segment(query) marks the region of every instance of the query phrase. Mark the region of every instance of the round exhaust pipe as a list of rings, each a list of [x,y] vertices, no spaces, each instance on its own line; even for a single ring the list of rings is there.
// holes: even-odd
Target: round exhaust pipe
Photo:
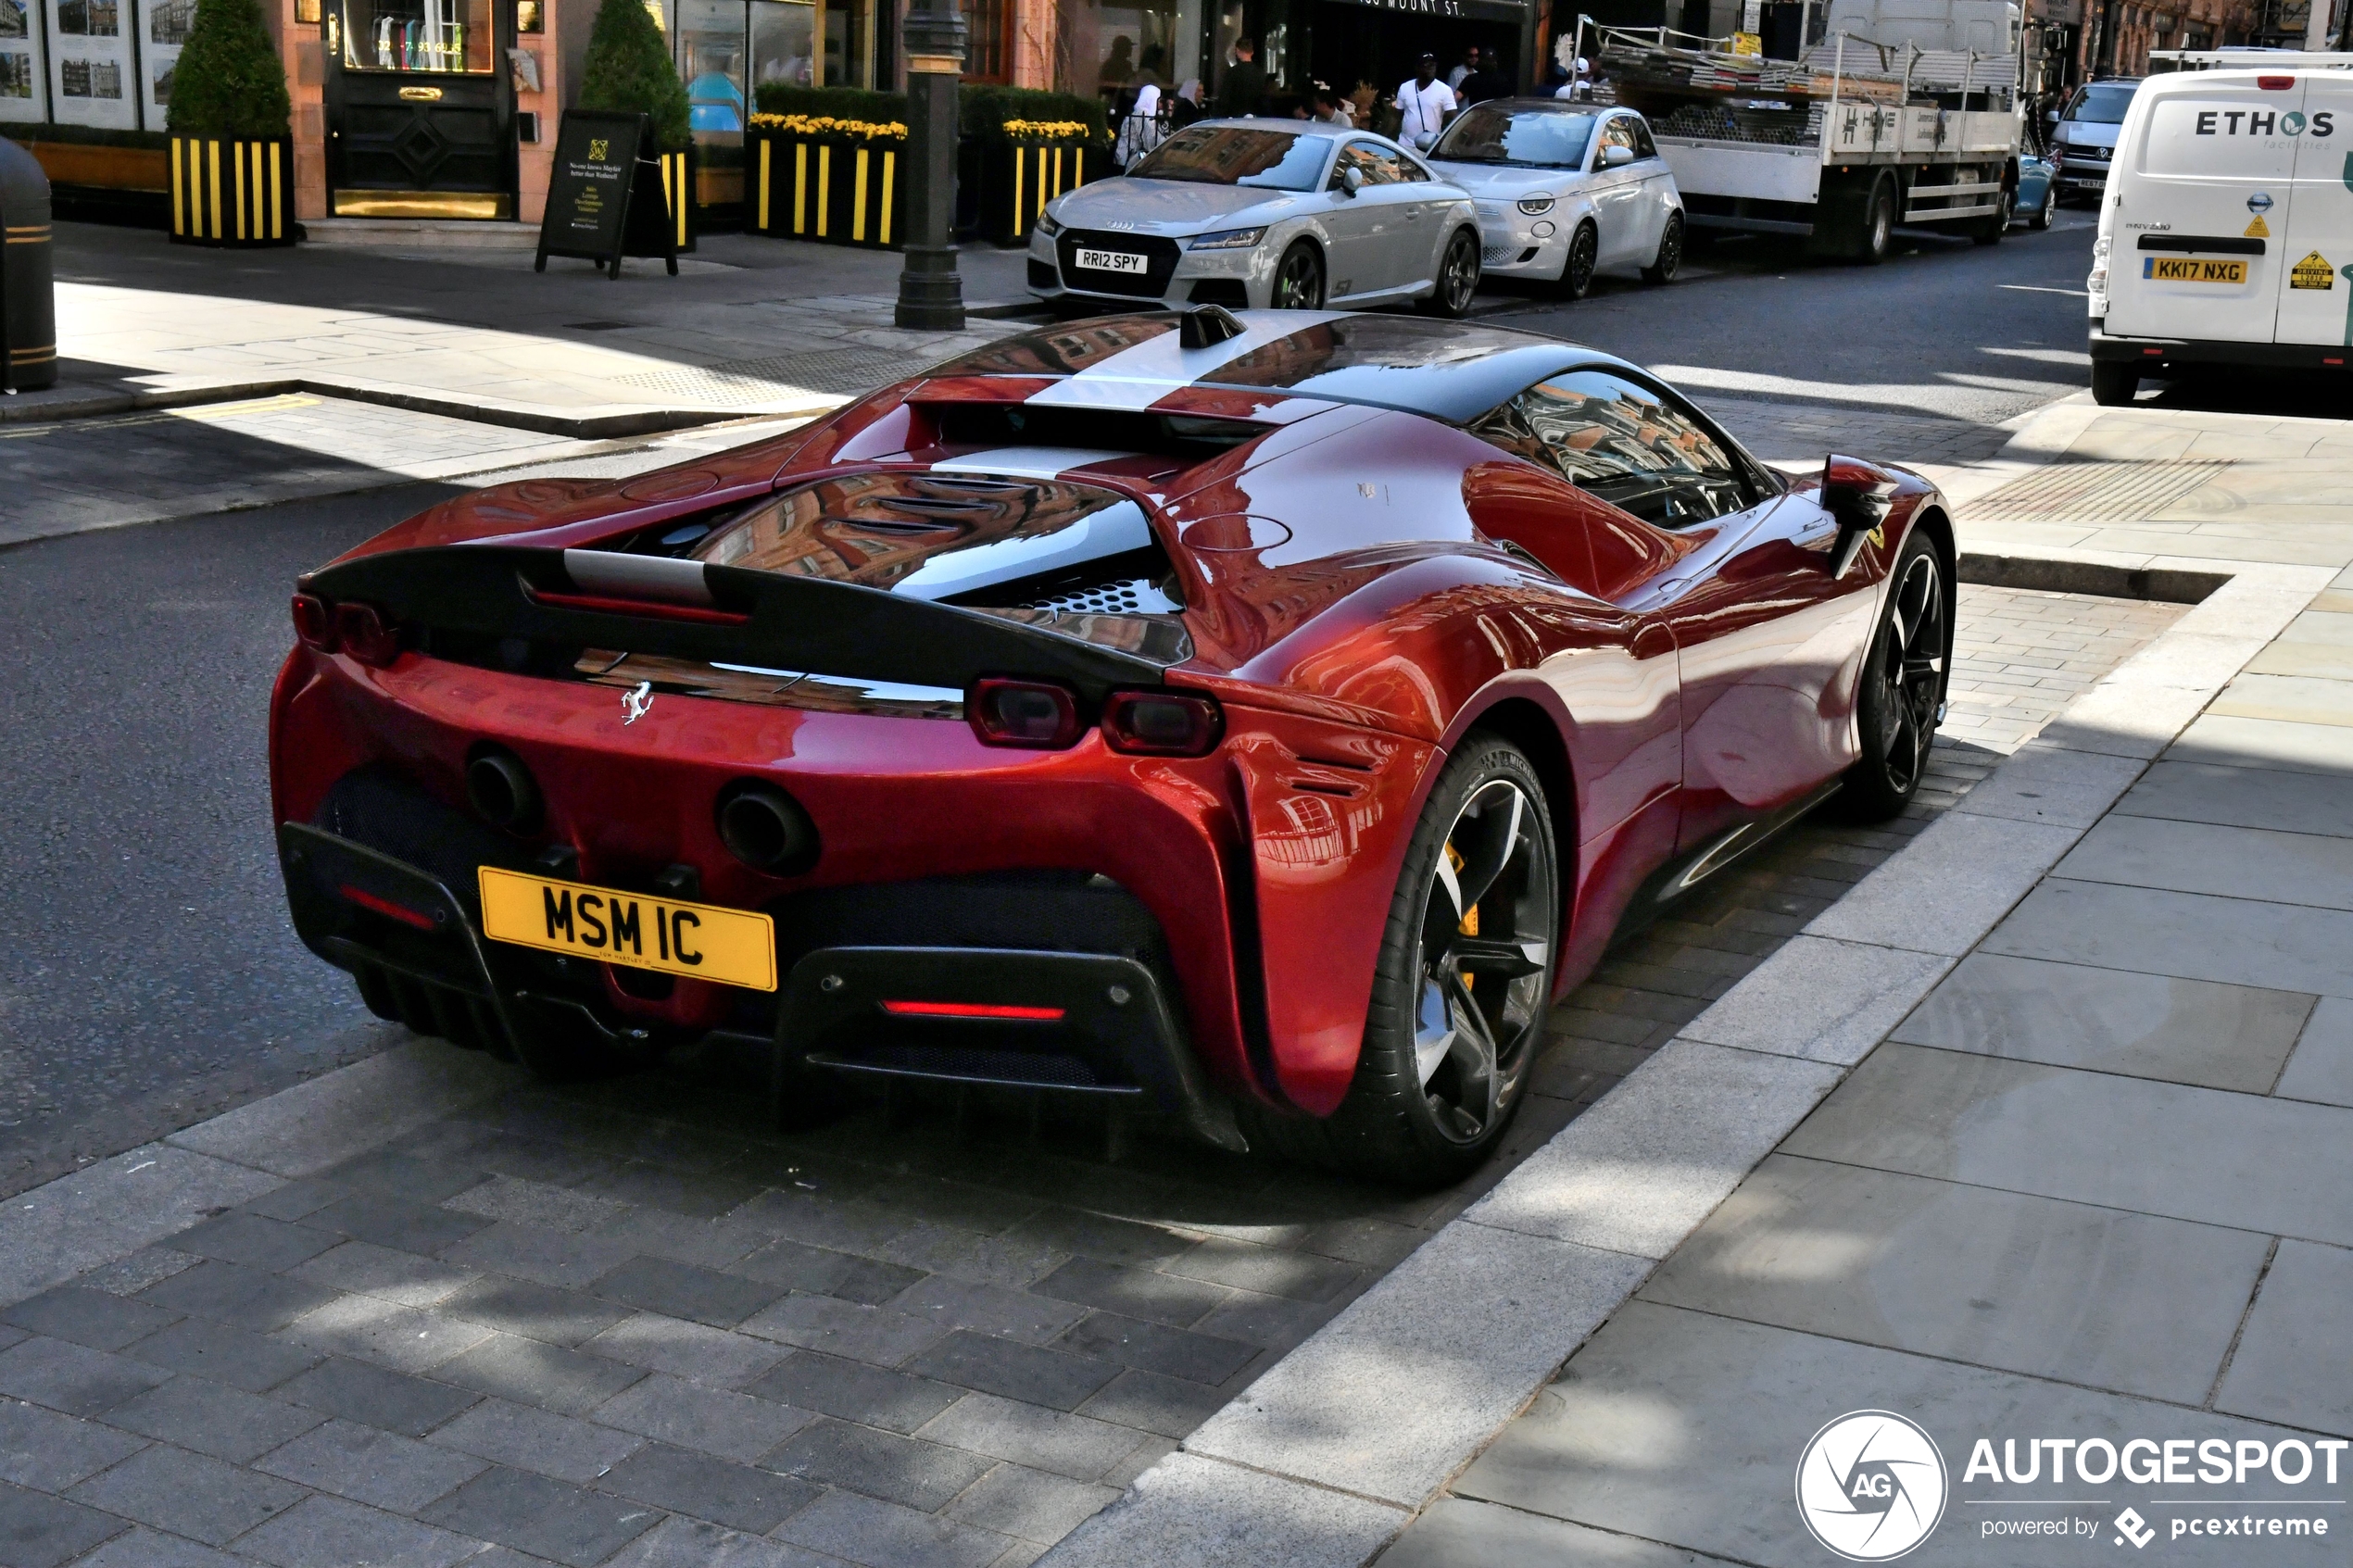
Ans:
[[[805,809],[777,786],[760,781],[741,780],[722,790],[715,808],[715,826],[724,844],[744,864],[767,875],[785,876],[803,872],[815,863],[819,847],[817,830]]]
[[[469,802],[482,818],[506,833],[521,835],[535,832],[542,823],[544,802],[535,779],[521,759],[503,747],[486,745],[477,747],[466,766],[464,777]]]

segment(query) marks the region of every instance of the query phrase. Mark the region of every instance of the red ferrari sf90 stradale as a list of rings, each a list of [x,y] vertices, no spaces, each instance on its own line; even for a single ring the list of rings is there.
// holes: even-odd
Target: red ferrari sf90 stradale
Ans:
[[[382,1015],[558,1075],[722,1031],[774,1049],[781,1115],[803,1116],[848,1076],[895,1074],[1148,1102],[1229,1148],[1263,1142],[1403,1181],[1444,1182],[1481,1159],[1514,1114],[1547,1007],[1592,968],[1609,940],[1831,794],[1866,818],[1898,812],[1917,788],[1944,699],[1954,607],[1954,536],[1942,496],[1916,475],[1841,457],[1791,483],[1643,370],[1579,345],[1489,327],[1383,316],[1201,309],[1041,328],[938,366],[784,438],[623,482],[526,481],[446,502],[302,580],[271,716],[274,815],[296,928]]]

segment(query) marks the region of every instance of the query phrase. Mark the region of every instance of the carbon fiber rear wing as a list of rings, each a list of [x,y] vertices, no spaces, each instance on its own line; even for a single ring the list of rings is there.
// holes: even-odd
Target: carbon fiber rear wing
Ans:
[[[961,690],[983,675],[1023,676],[1065,682],[1091,704],[1115,687],[1160,684],[1166,668],[1190,656],[1183,633],[1170,625],[1097,616],[1101,633],[1135,628],[1125,648],[1052,630],[1049,615],[1033,621],[826,579],[605,551],[448,545],[387,552],[324,568],[297,581],[301,591],[333,603],[366,602],[403,631],[563,645]]]

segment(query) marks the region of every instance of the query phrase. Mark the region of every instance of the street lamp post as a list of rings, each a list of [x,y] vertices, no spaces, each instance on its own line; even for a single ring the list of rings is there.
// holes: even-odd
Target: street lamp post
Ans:
[[[910,113],[909,221],[895,321],[901,328],[938,331],[962,331],[966,321],[953,245],[959,113],[958,88],[967,29],[952,0],[913,0],[900,29],[908,56]]]

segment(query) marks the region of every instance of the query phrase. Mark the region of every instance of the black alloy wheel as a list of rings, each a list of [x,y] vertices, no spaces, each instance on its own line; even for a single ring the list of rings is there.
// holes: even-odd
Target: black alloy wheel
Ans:
[[[1590,289],[1596,269],[1598,254],[1598,233],[1593,224],[1589,221],[1580,224],[1571,241],[1557,284],[1557,292],[1563,298],[1572,301],[1583,298]]]
[[[2056,181],[2046,184],[2044,197],[2038,208],[2028,220],[2029,227],[2038,232],[2049,231],[2054,222],[2058,199]]]
[[[1253,1117],[1252,1139],[1296,1158],[1389,1182],[1427,1188],[1457,1180],[1479,1164],[1499,1142],[1516,1110],[1547,1013],[1562,911],[1553,826],[1541,782],[1524,754],[1504,740],[1474,734],[1445,766],[1417,824],[1390,904],[1356,1074],[1340,1107],[1326,1121]]]
[[[1303,240],[1295,242],[1282,256],[1269,295],[1270,308],[1313,310],[1322,308],[1325,299],[1325,276],[1321,257],[1312,243]]]
[[[1680,211],[1669,213],[1654,263],[1642,269],[1644,282],[1654,285],[1662,285],[1672,281],[1679,270],[1684,248],[1685,219]]]
[[[1478,289],[1481,274],[1481,253],[1476,232],[1461,228],[1451,237],[1441,260],[1432,294],[1419,304],[1423,313],[1445,319],[1460,319],[1467,313]]]
[[[1931,543],[1915,527],[1891,574],[1877,632],[1861,674],[1856,709],[1860,756],[1845,775],[1839,804],[1851,819],[1866,822],[1883,821],[1900,814],[1915,797],[1928,768],[1934,734],[1942,716],[1952,637],[1944,576]]]

